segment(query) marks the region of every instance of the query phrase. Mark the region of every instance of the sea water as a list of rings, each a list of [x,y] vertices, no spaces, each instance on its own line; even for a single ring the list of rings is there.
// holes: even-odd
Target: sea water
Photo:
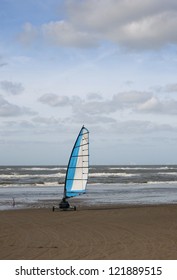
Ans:
[[[139,166],[141,165],[113,166],[91,166],[89,170],[89,176],[86,194],[82,195],[77,198],[70,199],[75,201],[80,205],[88,206],[114,204],[120,205],[127,204],[127,205],[154,204],[177,203],[177,165],[158,165]],[[0,210],[37,207],[52,207],[53,204],[58,204],[62,197],[66,170],[66,166],[0,166]]]

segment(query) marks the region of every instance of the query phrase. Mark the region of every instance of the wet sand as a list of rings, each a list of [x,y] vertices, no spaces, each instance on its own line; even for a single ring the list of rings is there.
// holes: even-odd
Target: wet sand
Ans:
[[[61,259],[65,260],[74,259],[91,260],[98,259],[132,259],[137,260],[154,259],[177,260],[177,205],[163,205],[159,206],[136,206],[107,208],[87,209],[80,208],[76,211],[58,211],[54,212],[50,209],[36,209],[3,211],[0,212],[0,260],[10,259],[12,260],[19,259],[42,259]]]

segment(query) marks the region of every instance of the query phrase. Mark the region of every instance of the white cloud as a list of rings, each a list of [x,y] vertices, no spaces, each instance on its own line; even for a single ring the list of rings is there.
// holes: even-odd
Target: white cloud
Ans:
[[[32,44],[34,42],[38,35],[38,29],[29,22],[26,22],[23,27],[23,31],[19,34],[18,39],[20,43],[26,46],[28,46]]]
[[[153,97],[149,99],[143,103],[138,106],[138,110],[143,111],[148,111],[146,112],[150,111],[154,111],[158,108],[159,104],[159,102],[153,95]]]
[[[71,47],[92,47],[96,46],[96,37],[93,33],[89,34],[88,32],[80,30],[75,29],[75,27],[71,24],[65,21],[58,21],[56,22],[50,22],[42,26],[42,32],[44,37],[48,42],[53,43],[56,45],[66,46]]]

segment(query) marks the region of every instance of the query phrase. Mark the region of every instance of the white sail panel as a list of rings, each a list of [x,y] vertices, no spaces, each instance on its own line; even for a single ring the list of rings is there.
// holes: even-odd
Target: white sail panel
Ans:
[[[72,151],[69,162],[67,170],[66,178],[65,183],[65,192],[64,197],[71,197],[79,195],[82,193],[84,193],[86,188],[88,176],[89,160],[89,131],[84,127],[83,126],[78,136]]]

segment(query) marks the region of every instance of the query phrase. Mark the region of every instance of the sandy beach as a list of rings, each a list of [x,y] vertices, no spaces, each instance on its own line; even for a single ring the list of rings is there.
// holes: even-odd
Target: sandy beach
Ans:
[[[85,260],[94,259],[138,259],[142,260],[147,259],[164,259],[168,260],[177,259],[177,205],[163,205],[159,206],[131,206],[91,209],[83,209],[81,208],[76,211],[58,211],[54,212],[50,209],[36,209],[3,211],[0,212],[0,260],[11,259],[51,259],[81,259]]]

